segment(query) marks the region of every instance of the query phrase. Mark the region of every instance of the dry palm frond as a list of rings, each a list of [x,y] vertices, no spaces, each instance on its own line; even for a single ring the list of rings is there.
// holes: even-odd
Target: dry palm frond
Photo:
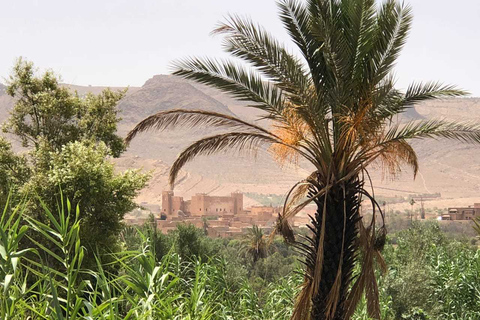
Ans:
[[[127,145],[138,133],[153,129],[158,131],[162,131],[167,129],[180,127],[184,128],[207,127],[217,127],[231,129],[233,130],[238,129],[244,130],[248,132],[254,132],[271,135],[271,133],[260,127],[249,123],[235,117],[219,113],[199,110],[192,110],[175,109],[157,113],[146,118],[136,125],[134,129],[129,132],[126,139]]]
[[[313,281],[314,283],[313,290],[314,296],[318,293],[323,267],[324,248],[325,232],[326,220],[327,208],[328,196],[328,192],[331,186],[330,183],[331,175],[329,171],[327,178],[327,186],[325,187],[324,196],[325,199],[323,203],[322,213],[322,217],[320,231],[320,237],[317,249],[316,255],[316,259],[315,268],[313,274]]]
[[[281,140],[285,144],[273,144],[270,148],[270,150],[273,155],[275,160],[281,164],[290,163],[298,164],[299,154],[293,149],[286,146],[293,146],[300,147],[302,142],[305,142],[310,131],[309,127],[297,112],[298,108],[292,103],[288,101],[284,103],[284,108],[282,112],[283,119],[281,123],[278,122],[274,124],[273,134]]]
[[[303,284],[302,283],[302,288],[295,301],[294,310],[290,319],[293,320],[310,320],[311,318],[312,301],[311,298],[313,295],[313,279],[306,277]]]
[[[365,292],[367,303],[367,311],[370,317],[376,319],[380,319],[380,309],[378,299],[378,289],[374,272],[374,251],[373,247],[375,239],[371,228],[364,228],[363,223],[359,223],[359,242],[362,249],[363,255],[361,263],[361,270],[351,290],[348,298],[346,302],[347,318],[351,317],[355,311],[355,309],[363,294]]]
[[[315,199],[307,199],[304,205],[297,206],[298,202],[306,197],[311,187],[316,185],[314,181],[317,174],[317,172],[314,172],[306,179],[298,182],[291,188],[287,194],[282,211],[278,216],[277,221],[275,227],[271,233],[269,242],[273,241],[274,235],[278,234],[282,235],[287,243],[294,243],[295,241],[293,230],[289,224],[288,220],[296,214],[312,201]]]
[[[401,172],[401,166],[404,164],[409,166],[413,169],[414,177],[417,175],[419,166],[418,159],[416,153],[410,144],[403,140],[397,140],[385,145],[379,152],[379,156],[378,160],[382,165],[384,169],[384,175],[391,175],[389,176],[394,177]]]
[[[281,214],[278,214],[278,217],[274,228],[269,237],[269,243],[272,243],[276,234],[280,234],[284,239],[287,243],[291,244],[295,243],[295,237],[293,229],[290,225],[288,221],[288,220],[283,219]]]
[[[363,221],[358,222],[359,237],[358,239],[360,251],[362,252],[361,269],[357,279],[351,289],[346,304],[346,312],[347,318],[352,316],[359,301],[364,293],[367,301],[367,312],[370,317],[374,319],[380,319],[380,306],[379,302],[377,281],[375,275],[375,260],[379,266],[381,270],[385,273],[387,269],[385,262],[381,254],[385,243],[386,235],[386,229],[384,223],[384,217],[380,206],[373,196],[364,190],[360,192],[372,201],[373,211],[372,219],[366,228]],[[377,233],[376,226],[376,212],[375,208],[379,208],[378,209],[382,218],[382,226]]]
[[[288,231],[292,229],[288,225],[288,221],[292,218],[297,214],[309,204],[319,197],[324,196],[327,191],[328,193],[328,189],[329,188],[325,187],[305,200],[299,204],[289,209],[289,211],[283,211],[278,220],[276,227],[275,232],[281,233],[282,230],[286,230]]]
[[[473,220],[475,225],[473,227],[475,231],[476,231],[478,236],[480,236],[480,220],[478,217]]]
[[[284,202],[283,213],[288,212],[301,200],[307,197],[309,190],[313,187],[320,187],[316,182],[316,177],[318,174],[317,170],[309,175],[306,179],[299,182],[294,185],[288,192]]]

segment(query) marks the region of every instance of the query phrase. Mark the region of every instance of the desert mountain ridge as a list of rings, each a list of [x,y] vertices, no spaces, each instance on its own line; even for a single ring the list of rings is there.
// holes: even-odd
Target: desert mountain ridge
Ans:
[[[459,205],[467,205],[480,201],[480,167],[479,146],[441,140],[418,140],[412,142],[420,160],[420,172],[416,180],[413,180],[412,173],[407,170],[393,180],[384,176],[381,168],[370,168],[377,194],[391,197],[400,197],[415,193],[441,193],[441,198],[436,200],[439,206],[453,201]],[[175,190],[177,194],[188,198],[196,193],[205,193],[213,195],[224,195],[236,191],[264,194],[273,194],[284,195],[295,182],[306,177],[310,171],[308,165],[281,167],[271,158],[267,147],[259,150],[253,155],[223,154],[207,158],[201,157],[187,165],[180,175]],[[119,134],[123,136],[144,118],[159,111],[173,109],[200,109],[235,115],[247,121],[254,121],[261,114],[256,109],[248,108],[245,102],[238,101],[218,90],[168,75],[156,75],[150,79],[141,87],[129,87],[127,93],[118,106],[122,120],[119,126]],[[161,191],[168,188],[167,180],[169,168],[178,154],[192,141],[213,132],[207,128],[193,131],[181,129],[165,132],[149,132],[138,136],[121,158],[114,160],[119,170],[134,168],[143,168],[152,172],[152,178],[149,184],[138,197],[138,201],[156,204],[161,204]],[[408,119],[434,119],[441,118],[460,121],[480,121],[480,98],[458,98],[433,101],[421,104],[409,110],[404,116]],[[0,84],[0,120],[4,123],[13,105],[13,99],[5,93],[4,86]],[[71,89],[76,91],[81,95],[89,92],[98,93],[105,87],[66,85]],[[258,204],[255,200],[246,198],[244,203],[248,206]]]

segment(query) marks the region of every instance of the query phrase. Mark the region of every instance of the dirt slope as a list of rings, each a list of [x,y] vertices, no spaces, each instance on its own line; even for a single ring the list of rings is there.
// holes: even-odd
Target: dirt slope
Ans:
[[[408,169],[393,180],[389,177],[384,177],[381,168],[372,168],[371,172],[378,194],[389,196],[407,196],[412,193],[442,193],[442,201],[453,198],[458,204],[467,205],[474,199],[480,200],[480,146],[469,145],[446,141],[413,141],[414,146],[418,153],[421,169],[415,181]],[[267,149],[260,149],[255,156],[231,154],[220,155],[216,157],[200,158],[188,165],[180,175],[175,190],[177,194],[189,197],[198,192],[221,195],[236,191],[264,193],[285,194],[291,185],[308,175],[309,167],[296,168],[290,167],[282,168],[271,159]],[[214,89],[170,76],[159,75],[150,79],[140,88],[129,88],[127,95],[119,105],[123,119],[119,127],[119,133],[124,136],[143,118],[156,112],[175,108],[200,109],[236,115],[248,121],[254,121],[261,113]],[[201,136],[213,134],[214,131],[206,129],[191,131],[181,129],[162,133],[150,132],[140,135],[133,142],[129,150],[119,159],[115,160],[120,170],[130,168],[143,168],[152,172],[153,177],[149,185],[140,195],[139,200],[159,204],[161,190],[168,188],[167,182],[168,170],[175,158],[188,144]],[[443,118],[451,120],[480,121],[480,98],[467,98],[465,99],[449,99],[425,103],[408,112],[405,119],[422,119]],[[0,86],[0,120],[5,120],[13,104]],[[81,94],[88,92],[98,93],[102,88],[91,87],[69,86]]]

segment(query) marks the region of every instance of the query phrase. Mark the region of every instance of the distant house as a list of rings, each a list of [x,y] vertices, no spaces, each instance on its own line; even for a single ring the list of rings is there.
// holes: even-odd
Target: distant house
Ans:
[[[168,216],[178,216],[178,211],[183,212],[190,216],[199,216],[197,217],[207,216],[216,217],[230,214],[235,215],[242,213],[243,209],[243,194],[238,192],[233,193],[229,196],[210,196],[200,193],[193,196],[191,200],[184,200],[183,197],[175,196],[173,191],[164,191],[162,194],[162,212]]]
[[[458,207],[448,208],[448,210],[447,214],[443,214],[442,216],[442,220],[472,220],[478,217],[480,217],[480,203],[474,203],[474,205],[473,206],[463,207]]]

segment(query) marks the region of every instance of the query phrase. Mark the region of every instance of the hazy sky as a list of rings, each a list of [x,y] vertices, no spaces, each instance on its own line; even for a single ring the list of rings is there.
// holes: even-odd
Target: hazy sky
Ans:
[[[81,85],[140,86],[154,74],[168,73],[171,60],[191,55],[204,56],[221,56],[220,37],[211,37],[209,33],[219,20],[228,13],[237,13],[250,16],[263,25],[279,38],[286,41],[287,37],[277,17],[277,10],[274,0],[86,0],[79,1],[62,0],[0,0],[0,26],[2,31],[2,45],[0,51],[0,81],[7,77],[16,58],[22,56],[32,61],[41,69],[50,68],[61,74],[64,82]],[[469,91],[475,96],[480,96],[480,0],[409,0],[415,16],[411,35],[396,68],[399,88],[403,88],[413,80],[436,80],[456,84]]]

